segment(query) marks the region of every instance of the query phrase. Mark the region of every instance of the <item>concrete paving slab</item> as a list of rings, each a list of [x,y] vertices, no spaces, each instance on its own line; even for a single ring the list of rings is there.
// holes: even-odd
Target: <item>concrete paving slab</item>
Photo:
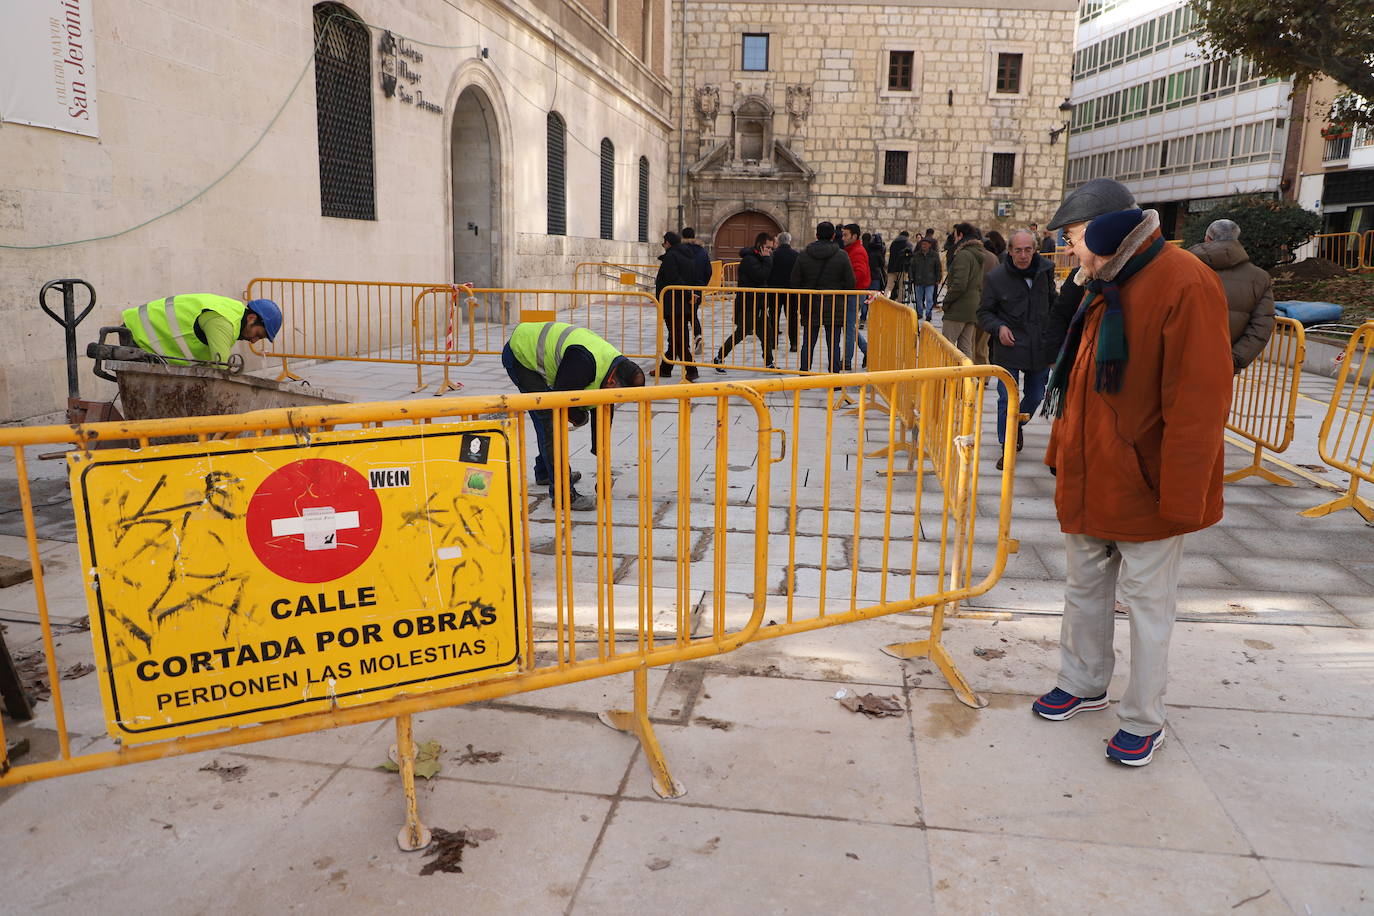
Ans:
[[[778,678],[713,675],[706,676],[691,726],[658,727],[657,734],[674,776],[686,786],[689,799],[723,807],[891,824],[916,824],[919,802],[913,768],[909,723],[905,716],[870,720],[844,709],[834,698],[834,684]],[[629,797],[652,797],[648,767],[641,756],[635,760],[626,792]],[[864,728],[855,728],[855,717],[863,719]]]
[[[1217,800],[1203,773],[1186,752],[1166,744],[1149,766],[1136,769],[1113,764],[1104,757],[1105,742],[1119,726],[1111,712],[1085,713],[1063,722],[1048,722],[1030,712],[1030,696],[992,694],[987,709],[972,710],[947,693],[921,690],[913,692],[913,716],[925,819],[929,826],[1093,842],[1105,836],[1130,836],[1133,846],[1244,855],[1251,849]],[[976,759],[1003,761],[995,775],[971,762]]]
[[[78,548],[76,543],[46,542],[62,546],[54,546],[40,554],[43,561],[44,592],[50,614],[55,621],[69,622],[87,617],[86,598]],[[35,582],[30,580],[0,590],[0,610],[7,616],[19,615],[34,620],[39,619]],[[21,555],[27,559],[27,552]]]
[[[1330,604],[1355,626],[1365,629],[1374,629],[1374,600],[1369,597],[1342,597],[1336,596],[1329,600]]]
[[[927,834],[936,908],[942,914],[1024,913],[1098,914],[1116,909],[1128,901],[1161,913],[1224,913],[1248,899],[1264,893],[1239,911],[1252,914],[1278,914],[1290,912],[1262,864],[1248,857],[1144,848],[1120,831],[1104,831],[1098,843],[930,829]]]
[[[779,913],[835,913],[884,911],[897,907],[910,914],[931,913],[924,833],[919,829],[650,802],[626,801],[619,806],[576,897],[571,913],[631,913],[696,914],[705,908],[714,914],[753,915],[764,909]]]
[[[461,874],[418,874],[427,861],[423,853],[399,852],[393,838],[403,822],[404,803],[398,776],[377,770],[343,770],[312,803],[312,818],[299,820],[273,838],[272,847],[295,854],[258,854],[229,877],[221,894],[204,896],[216,903],[193,911],[222,913],[267,912],[281,909],[283,899],[297,901],[314,912],[366,913],[411,908],[426,911],[451,909],[461,899],[462,909],[488,913],[561,913],[575,888],[611,803],[595,796],[503,787],[439,777],[418,787],[421,812],[426,825],[474,835],[478,845],[464,850]]]
[[[582,681],[525,693],[513,694],[485,704],[495,708],[513,708],[543,710],[552,713],[577,713],[592,716],[613,708],[631,708],[633,696],[632,674],[624,674]],[[648,694],[651,705],[661,693],[670,669],[665,667],[656,667],[648,670]]]
[[[881,653],[881,647],[891,643],[924,638],[928,631],[928,619],[907,615],[887,617],[793,634],[751,643],[731,653],[702,660],[690,665],[705,671],[832,682],[879,685],[896,690],[904,686],[903,673],[907,665],[929,667],[925,661],[906,663]],[[804,616],[803,609],[798,609],[798,619]]]
[[[315,858],[340,835],[356,834],[357,809],[318,807],[306,813],[312,799],[332,778],[336,768],[298,762],[251,760],[221,751],[50,780],[23,788],[0,804],[0,837],[6,850],[5,909],[17,912],[51,909],[59,911],[146,912],[151,900],[165,913],[205,912],[212,900],[241,903],[253,891],[242,878],[253,864],[266,865],[265,846],[276,846],[282,871]],[[315,833],[306,843],[282,844],[283,835],[303,816]],[[216,762],[223,767],[244,766],[234,777],[200,770]],[[393,806],[392,819],[403,809]],[[272,892],[281,900],[279,885]]]
[[[637,744],[633,738],[610,729],[591,716],[533,708],[498,708],[466,706],[422,712],[413,718],[416,741],[438,741],[443,747],[441,773],[456,779],[521,788],[536,788],[605,795],[616,794]],[[373,736],[364,765],[378,765],[387,759],[388,748],[395,743],[394,731],[385,730]],[[498,755],[499,759],[480,759],[481,752]]]
[[[1307,861],[1366,866],[1374,865],[1374,795],[1368,790],[1368,761],[1374,750],[1374,734],[1368,714],[1361,718],[1253,712],[1237,715],[1225,710],[1195,708],[1170,712],[1170,727],[1176,732],[1191,759],[1208,774],[1206,783],[1259,855]]]
[[[1263,865],[1274,882],[1276,890],[1295,913],[1359,914],[1368,912],[1374,903],[1374,869],[1327,865],[1272,859],[1266,859]]]

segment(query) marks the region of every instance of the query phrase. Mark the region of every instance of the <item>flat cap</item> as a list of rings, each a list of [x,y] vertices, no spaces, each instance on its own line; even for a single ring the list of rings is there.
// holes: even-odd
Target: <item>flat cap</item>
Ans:
[[[1087,221],[1107,213],[1135,208],[1135,199],[1129,190],[1119,182],[1108,178],[1098,178],[1089,181],[1072,192],[1067,196],[1047,225],[1047,229],[1054,230],[1070,224]]]

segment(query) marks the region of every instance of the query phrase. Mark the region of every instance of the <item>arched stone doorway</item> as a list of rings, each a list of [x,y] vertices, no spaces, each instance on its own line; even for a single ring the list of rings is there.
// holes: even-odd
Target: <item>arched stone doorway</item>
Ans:
[[[714,241],[714,258],[722,260],[738,260],[740,249],[752,246],[754,239],[759,232],[767,232],[773,236],[782,231],[775,221],[760,211],[746,210],[734,214],[727,218],[716,231]]]
[[[451,159],[454,254],[454,283],[468,282],[479,288],[497,285],[496,243],[500,236],[501,153],[498,128],[490,98],[478,86],[468,86],[460,94],[454,108],[451,143]]]

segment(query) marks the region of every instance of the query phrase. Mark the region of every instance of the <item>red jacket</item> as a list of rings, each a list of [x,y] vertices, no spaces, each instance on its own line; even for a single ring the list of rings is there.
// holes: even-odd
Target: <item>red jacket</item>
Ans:
[[[1056,469],[1056,509],[1063,532],[1129,542],[1158,540],[1209,527],[1223,516],[1223,434],[1230,407],[1232,372],[1227,302],[1218,276],[1193,255],[1167,244],[1158,255],[1120,288],[1129,359],[1119,393],[1098,393],[1093,387],[1098,333],[1107,304],[1100,296],[1090,307],[1068,381],[1062,417],[1054,422],[1045,462]],[[1129,237],[1107,268],[1159,238],[1156,217]]]
[[[871,277],[868,254],[861,241],[857,237],[853,243],[845,248],[846,253],[849,257],[855,274],[856,289],[865,290],[871,286]]]

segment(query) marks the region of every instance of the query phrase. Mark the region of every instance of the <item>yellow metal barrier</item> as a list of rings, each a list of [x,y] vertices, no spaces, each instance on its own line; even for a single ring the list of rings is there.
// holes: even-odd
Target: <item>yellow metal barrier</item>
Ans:
[[[1300,512],[1304,517],[1321,517],[1343,508],[1352,508],[1368,522],[1374,523],[1374,506],[1358,495],[1360,482],[1374,483],[1374,358],[1374,320],[1364,323],[1351,338],[1344,352],[1334,391],[1320,430],[1319,452],[1323,462],[1350,475],[1350,484],[1346,494],[1334,500]]]
[[[582,290],[616,290],[628,287],[638,289],[654,289],[659,263],[625,263],[597,261],[599,262],[582,262],[575,265],[573,287]]]
[[[622,673],[634,674],[634,707],[603,718],[641,741],[660,795],[680,796],[648,719],[647,669],[717,655],[749,642],[895,613],[930,609],[929,636],[898,648],[930,657],[965,704],[982,706],[942,642],[944,621],[958,602],[991,589],[1007,565],[1014,451],[1009,445],[995,534],[984,538],[981,579],[972,575],[983,379],[1008,377],[1000,368],[965,366],[695,385],[341,405],[221,416],[0,430],[0,445],[13,451],[59,746],[57,758],[12,766],[0,726],[0,786],[14,784],[393,717],[407,810],[399,844],[413,850],[426,842],[414,794],[412,713]],[[72,749],[24,447],[68,446],[73,493],[111,522],[84,521],[79,586],[100,626],[120,624],[129,634],[112,651],[96,641],[98,669],[111,734],[158,724],[112,702],[122,684],[149,691],[156,678],[258,676],[298,706],[285,712],[245,709],[225,723],[188,714],[175,725],[178,737]],[[876,481],[861,452],[852,461],[829,447],[849,425],[897,427],[896,412],[870,410],[862,397],[856,422],[835,410],[845,385],[886,390],[912,385],[922,404],[941,403],[940,426],[918,433],[943,460],[934,481],[898,482],[889,454]],[[311,650],[347,646],[373,675],[393,636],[442,633],[447,626],[465,646],[499,632],[503,669],[466,668],[462,678],[394,679],[378,694],[353,689],[356,673],[320,668]],[[551,411],[555,468],[567,466],[575,410],[596,407],[591,425],[601,445],[593,461],[597,512],[586,516],[570,514],[568,477],[556,474],[554,498],[530,498],[523,475],[532,455],[524,418],[533,411]],[[317,631],[296,654],[318,679],[274,687],[266,680],[292,661],[241,638],[259,628],[302,624]],[[428,540],[432,556],[406,551],[399,541],[359,561],[384,579],[356,590],[331,539],[348,531],[354,548],[368,536]],[[328,508],[312,508],[310,462],[339,465]],[[200,490],[113,468],[122,462],[188,480],[212,464]],[[440,590],[420,606],[395,596],[398,587]],[[153,603],[102,604],[141,587],[157,597]],[[168,654],[166,641],[195,638],[204,651]],[[463,586],[510,588],[506,604]],[[611,405],[631,435],[611,438]],[[393,466],[402,447],[413,450],[415,469]],[[106,550],[136,552],[141,575],[130,578],[131,562]],[[110,440],[132,440],[137,449],[92,449]],[[366,471],[370,483],[351,491],[344,478]],[[514,555],[484,566],[478,560],[505,550]],[[129,670],[147,652],[158,660]],[[231,626],[238,641],[218,643]],[[819,447],[798,448],[803,433]]]
[[[740,262],[739,260],[721,262],[721,272],[719,285],[731,287],[738,286],[738,273]]]
[[[1365,236],[1357,232],[1342,232],[1317,234],[1312,237],[1311,243],[1314,247],[1314,257],[1331,261],[1346,269],[1360,269],[1364,264],[1366,255],[1365,250]]]
[[[451,284],[320,280],[285,278],[253,278],[246,286],[245,299],[266,298],[277,302],[282,309],[283,327],[275,342],[262,342],[260,353],[283,360],[279,379],[301,379],[289,369],[288,359],[316,359],[415,364],[419,344],[434,344],[435,336],[421,342],[415,338],[414,300],[424,292],[441,289],[445,295],[455,295],[460,288]],[[443,342],[444,332],[440,327],[437,340]]]
[[[513,328],[526,313],[554,313],[557,319],[592,329],[633,358],[652,358],[657,339],[658,305],[652,293],[622,288],[610,290],[549,290],[474,288],[465,285],[256,278],[248,283],[246,297],[276,300],[283,310],[283,329],[276,342],[263,344],[263,354],[283,360],[279,379],[300,379],[290,368],[288,360],[339,360],[411,364],[417,368],[417,391],[425,389],[424,366],[443,367],[444,373],[437,395],[459,387],[449,379],[449,368],[470,364],[476,355],[499,355]]]
[[[683,287],[667,287],[660,293],[665,324],[674,315],[686,314],[687,331],[691,331],[692,308],[675,304],[689,302],[699,295],[700,304],[695,313],[702,326],[703,347],[700,353],[691,352],[691,333],[684,336],[686,344],[670,354],[671,336],[664,327],[660,327],[658,347],[666,364],[766,372],[799,372],[840,371],[839,365],[831,367],[825,342],[833,332],[836,342],[842,339],[847,298],[856,297],[860,303],[872,295],[872,291],[827,291],[760,288]],[[813,342],[811,356],[802,367],[808,328]],[[794,327],[797,348],[792,347]]]
[[[1374,230],[1368,230],[1363,234],[1362,241],[1362,251],[1361,270],[1374,270]]]
[[[1305,334],[1300,322],[1279,315],[1272,335],[1260,355],[1235,378],[1227,428],[1254,444],[1253,463],[1224,476],[1225,481],[1234,482],[1253,475],[1282,486],[1291,486],[1294,482],[1262,466],[1262,452],[1283,453],[1292,441],[1301,373],[1305,352]]]

